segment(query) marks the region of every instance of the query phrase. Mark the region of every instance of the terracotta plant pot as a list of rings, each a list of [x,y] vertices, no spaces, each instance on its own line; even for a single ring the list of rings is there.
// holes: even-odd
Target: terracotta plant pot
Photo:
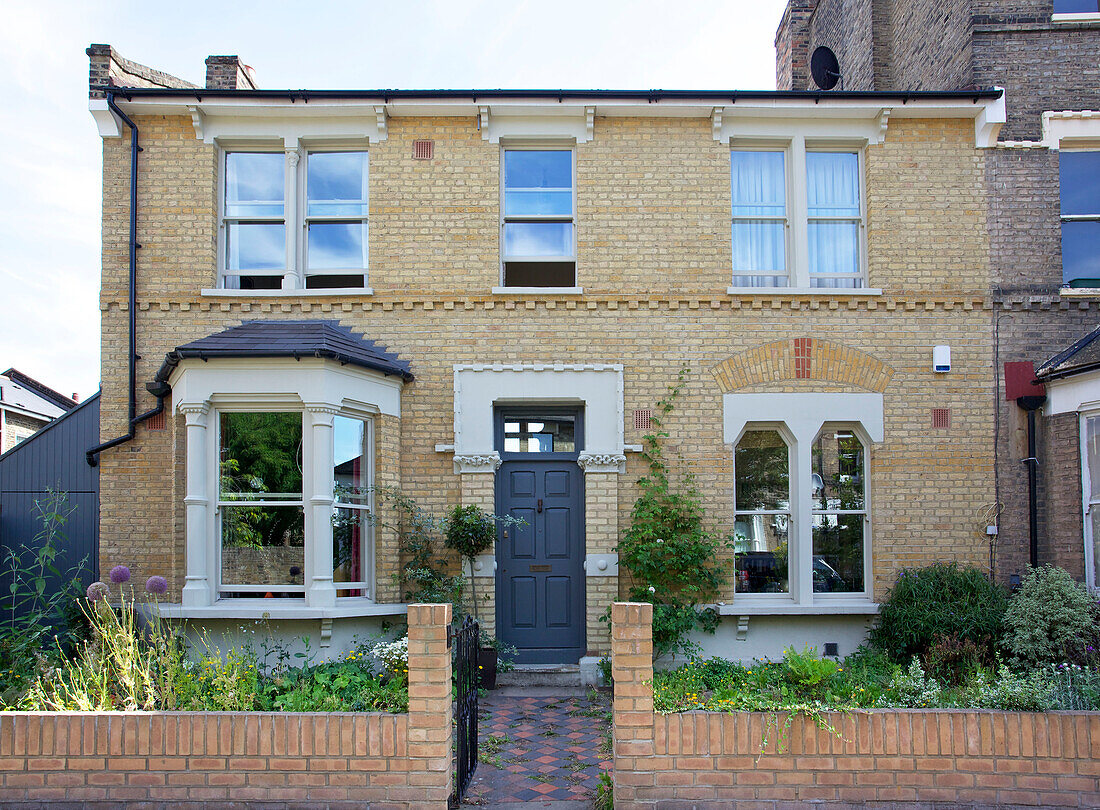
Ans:
[[[498,654],[497,650],[490,648],[480,648],[478,658],[481,688],[490,690],[495,689],[497,674]]]

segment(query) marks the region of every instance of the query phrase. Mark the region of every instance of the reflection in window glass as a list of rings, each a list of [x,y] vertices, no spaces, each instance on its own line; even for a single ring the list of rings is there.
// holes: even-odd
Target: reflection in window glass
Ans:
[[[304,523],[301,462],[302,440],[302,421],[300,413],[252,412],[222,412],[219,422],[219,514],[221,526],[221,596],[301,596],[304,591]]]
[[[813,547],[813,590],[818,593],[840,592],[844,593],[863,592],[865,588],[864,563],[864,529],[866,512],[865,452],[860,439],[850,430],[825,426],[815,439],[811,455],[811,470],[813,509],[812,537]]]
[[[574,248],[574,200],[573,155],[571,150],[508,149],[503,152],[503,237],[502,244],[505,286],[571,286],[575,283]]]
[[[234,152],[225,155],[225,185],[224,214],[225,270],[238,272],[281,270],[286,267],[285,210],[284,190],[285,160],[283,153],[262,153]]]
[[[741,593],[789,593],[789,532],[790,512],[789,455],[787,446],[779,433],[773,430],[749,430],[742,436],[735,449],[735,516],[736,592]]]
[[[1063,273],[1064,283],[1074,287],[1100,287],[1100,152],[1071,152],[1061,151],[1059,155]]]
[[[339,270],[365,270],[368,265],[368,152],[313,152],[308,155],[306,178],[306,258],[307,274],[328,273]],[[362,272],[349,274],[347,284],[331,284],[325,286],[363,286]]]
[[[1096,14],[1100,13],[1100,0],[1054,0],[1053,5],[1053,13],[1058,14]]]
[[[575,430],[575,418],[571,416],[542,416],[535,418],[509,419],[504,422],[504,452],[523,453],[570,453],[576,451]]]
[[[368,425],[365,421],[338,415],[334,419],[333,429],[334,443],[334,494],[336,502],[333,521],[333,578],[339,597],[369,596],[370,567],[369,562],[371,528]]]

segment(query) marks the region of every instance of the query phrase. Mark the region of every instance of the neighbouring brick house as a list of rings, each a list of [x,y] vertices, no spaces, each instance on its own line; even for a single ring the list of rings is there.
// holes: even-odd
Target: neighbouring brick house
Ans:
[[[76,395],[69,398],[12,367],[0,375],[0,454],[10,450],[40,429],[76,406]]]
[[[999,534],[991,551],[999,579],[1016,582],[1030,561],[1029,467],[1036,480],[1035,537],[1038,562],[1061,565],[1093,587],[1100,585],[1093,529],[1090,490],[1083,487],[1082,442],[1100,402],[1100,388],[1081,392],[1082,376],[1073,372],[1075,402],[1051,395],[1035,422],[1034,453],[1029,451],[1027,407],[1037,407],[1043,389],[1032,385],[1035,370],[1100,324],[1100,59],[1100,7],[1095,0],[916,0],[790,0],[777,34],[777,80],[779,89],[816,89],[809,67],[810,55],[822,45],[836,52],[844,90],[889,91],[952,91],[995,86],[1005,88],[1007,119],[985,161],[991,275],[990,282],[996,387],[988,392],[995,410],[996,476]],[[1055,377],[1049,385],[1070,385],[1063,377]]]
[[[163,573],[171,581],[171,614],[219,628],[266,616],[280,631],[337,647],[404,609],[394,577],[403,561],[391,533],[369,527],[366,510],[386,511],[372,489],[393,485],[433,512],[463,502],[523,517],[472,570],[489,626],[531,662],[587,663],[608,652],[606,606],[628,587],[614,550],[636,500],[649,414],[686,366],[690,374],[667,427],[679,470],[693,470],[712,525],[736,536],[737,562],[720,606],[723,628],[705,644],[727,656],[777,655],[787,645],[836,643],[842,655],[856,647],[899,568],[948,559],[981,564],[987,553],[977,516],[994,499],[989,211],[984,179],[1003,108],[1000,93],[818,95],[764,92],[470,91],[262,91],[235,57],[210,57],[207,88],[196,88],[91,46],[91,109],[103,136],[103,337],[100,568],[126,562],[138,578]],[[950,347],[950,370],[932,370],[936,346]]]

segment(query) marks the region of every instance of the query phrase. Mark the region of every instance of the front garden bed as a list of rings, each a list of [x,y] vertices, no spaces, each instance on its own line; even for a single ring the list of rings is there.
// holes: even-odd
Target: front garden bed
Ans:
[[[867,802],[951,803],[964,806],[1100,806],[1100,714],[1089,712],[1010,712],[991,710],[856,709],[838,713],[811,706],[797,711],[739,711],[712,704],[713,694],[686,691],[711,711],[688,710],[665,714],[655,713],[651,605],[617,603],[612,610],[612,664],[615,687],[614,712],[614,793],[616,810],[682,805],[725,807],[736,801],[752,801],[757,806],[814,799],[834,807],[864,807]],[[664,709],[690,708],[691,697],[674,706],[666,694]]]
[[[330,807],[361,807],[367,803],[390,807],[445,808],[451,791],[451,658],[447,645],[450,605],[409,605],[408,678],[408,713],[374,713],[99,711],[77,712],[9,712],[0,714],[0,803],[13,805],[61,803],[176,802],[315,802]]]

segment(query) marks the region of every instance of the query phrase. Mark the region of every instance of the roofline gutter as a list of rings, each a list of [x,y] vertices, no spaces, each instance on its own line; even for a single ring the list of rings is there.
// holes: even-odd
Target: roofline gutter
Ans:
[[[1036,374],[1036,380],[1042,382],[1048,382],[1063,379],[1096,370],[1100,369],[1100,362],[1094,362],[1086,365],[1076,367],[1060,372],[1056,372],[1044,374]]]
[[[662,101],[689,101],[694,100],[735,104],[739,100],[802,100],[818,102],[831,99],[850,100],[894,100],[906,105],[909,101],[930,100],[969,100],[974,103],[1000,98],[1004,91],[1000,88],[951,91],[808,91],[724,90],[651,90],[501,89],[411,90],[389,89],[361,90],[255,90],[184,88],[126,88],[116,90],[113,94],[128,100],[152,97],[171,97],[194,98],[200,102],[205,98],[266,99],[286,99],[292,102],[314,99],[352,99],[377,100],[387,103],[394,100],[467,99],[474,103],[494,99],[548,99],[560,101],[609,100],[643,100],[653,104]]]
[[[115,104],[115,91],[107,91],[106,98],[108,108],[131,129],[130,200],[128,245],[128,385],[129,391],[127,433],[86,450],[86,459],[89,466],[97,466],[99,453],[130,441],[134,438],[137,425],[163,412],[165,398],[172,390],[165,384],[147,386],[158,399],[154,408],[140,415],[136,414],[137,403],[136,394],[136,293],[137,250],[140,246],[137,240],[137,181],[138,155],[142,151],[139,141],[139,131],[135,123]]]

